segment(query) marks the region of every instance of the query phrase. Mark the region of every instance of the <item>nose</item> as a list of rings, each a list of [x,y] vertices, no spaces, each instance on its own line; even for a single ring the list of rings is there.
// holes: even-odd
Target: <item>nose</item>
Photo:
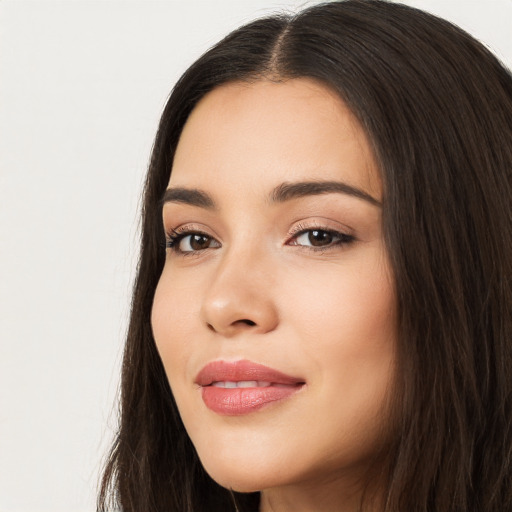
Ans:
[[[221,259],[218,265],[212,271],[212,277],[209,288],[205,294],[201,309],[203,320],[209,329],[225,337],[232,337],[245,332],[250,332],[256,334],[263,334],[274,330],[278,324],[278,312],[273,298],[272,275],[272,265],[256,255],[238,254],[234,252]]]

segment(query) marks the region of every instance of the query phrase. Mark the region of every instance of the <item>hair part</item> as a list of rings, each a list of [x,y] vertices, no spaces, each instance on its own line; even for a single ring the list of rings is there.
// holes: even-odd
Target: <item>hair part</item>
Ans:
[[[278,16],[257,20],[233,32],[195,62],[177,83],[164,110],[154,144],[144,191],[141,250],[122,370],[120,426],[103,477],[97,510],[119,507],[129,512],[191,512],[236,510],[231,496],[235,496],[239,512],[258,510],[259,495],[232,493],[216,484],[205,472],[183,426],[152,336],[150,320],[153,297],[164,263],[164,234],[159,204],[170,177],[174,154],[182,129],[195,106],[210,90],[232,81],[283,80],[304,77],[315,79],[337,93],[345,101],[366,132],[381,171],[384,186],[383,215],[384,234],[395,281],[399,315],[396,382],[390,406],[392,441],[379,470],[384,480],[384,512],[432,512],[512,510],[512,338],[512,185],[512,76],[487,49],[455,25],[405,5],[376,0],[349,0],[314,6],[294,16]]]

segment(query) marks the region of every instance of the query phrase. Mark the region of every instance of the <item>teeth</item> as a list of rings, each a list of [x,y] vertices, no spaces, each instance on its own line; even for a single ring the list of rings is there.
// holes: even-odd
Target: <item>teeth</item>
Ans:
[[[242,388],[248,388],[257,387],[257,381],[241,381],[237,383],[237,387]]]
[[[220,382],[213,382],[212,385],[213,387],[228,388],[236,388],[238,383],[234,382],[218,381]]]
[[[231,381],[220,381],[216,382],[213,382],[211,386],[230,389],[237,388],[246,388],[265,387],[269,387],[272,383],[265,381],[239,381],[235,382]]]

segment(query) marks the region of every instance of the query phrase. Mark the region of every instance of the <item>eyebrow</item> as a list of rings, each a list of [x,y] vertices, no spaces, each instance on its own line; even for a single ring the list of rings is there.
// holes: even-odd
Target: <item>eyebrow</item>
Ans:
[[[215,209],[216,207],[212,197],[207,193],[198,189],[192,189],[180,187],[174,188],[167,188],[161,202],[163,204],[170,202],[181,203],[208,209]]]
[[[270,195],[270,201],[274,203],[281,203],[298,198],[333,193],[341,193],[361,199],[375,206],[382,206],[381,202],[366,192],[358,188],[339,181],[306,181],[304,182],[285,182],[274,188]],[[166,190],[161,202],[163,206],[167,202],[181,203],[212,210],[217,208],[216,204],[212,197],[205,191],[195,188],[173,187]]]
[[[381,202],[366,192],[358,188],[339,181],[311,181],[309,182],[283,183],[275,188],[271,195],[272,202],[282,202],[301,197],[318,195],[330,193],[340,193],[352,196],[366,201],[375,206],[382,206]]]

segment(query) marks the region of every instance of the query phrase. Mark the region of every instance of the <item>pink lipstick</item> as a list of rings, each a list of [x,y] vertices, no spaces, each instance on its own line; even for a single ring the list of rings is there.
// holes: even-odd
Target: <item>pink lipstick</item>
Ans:
[[[301,389],[305,383],[303,379],[286,375],[278,371],[262,365],[245,360],[235,361],[236,362],[217,361],[207,364],[198,374],[195,381],[202,389],[202,398],[206,406],[211,410],[222,415],[242,415],[256,411],[268,404],[287,398]]]

